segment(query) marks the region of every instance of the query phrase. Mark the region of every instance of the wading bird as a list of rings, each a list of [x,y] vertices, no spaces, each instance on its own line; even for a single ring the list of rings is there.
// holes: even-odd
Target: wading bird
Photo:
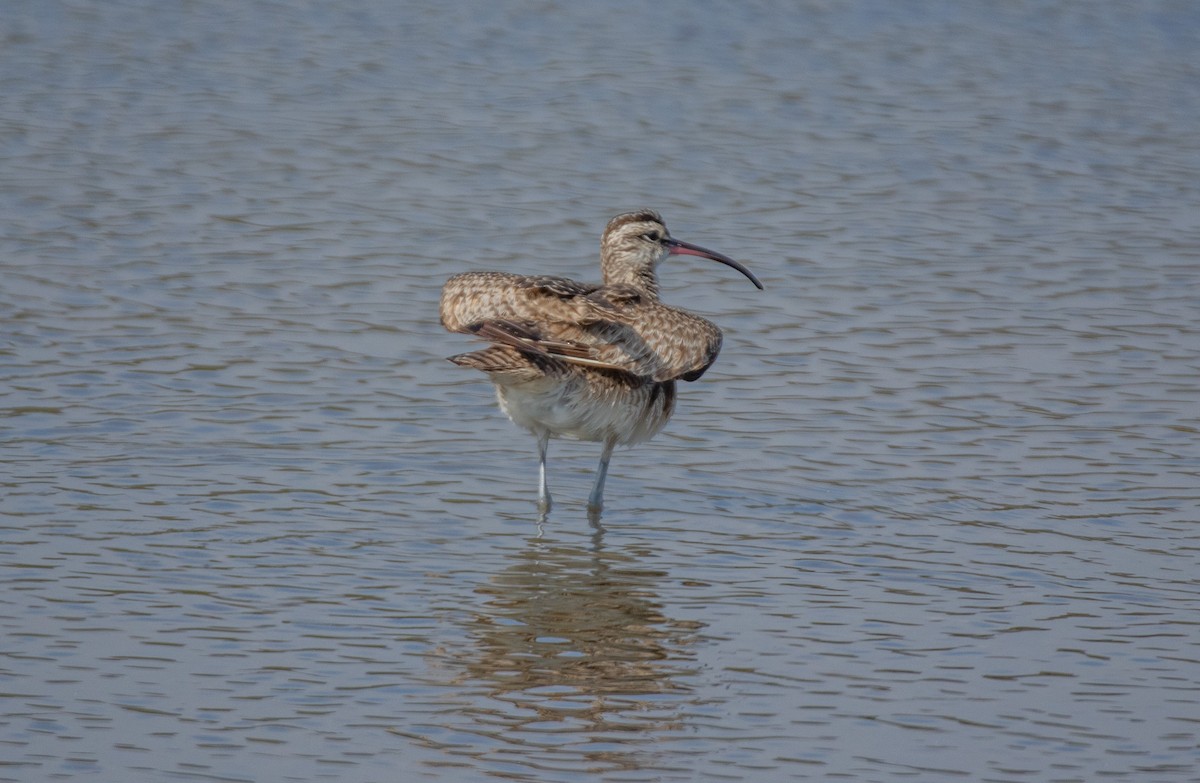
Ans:
[[[649,439],[662,429],[674,410],[677,380],[696,381],[716,360],[723,336],[716,324],[660,301],[656,266],[670,255],[691,255],[718,261],[739,271],[761,290],[763,286],[749,270],[728,256],[672,238],[659,214],[649,209],[617,214],[607,225],[602,236],[600,261],[603,283],[591,284],[553,276],[526,276],[502,272],[470,272],[452,276],[443,287],[440,305],[441,322],[449,331],[473,335],[488,341],[489,347],[448,358],[457,365],[485,372],[495,386],[500,407],[515,424],[530,431],[537,438],[540,465],[539,506],[545,513],[551,506],[546,464],[548,441],[555,436],[603,443],[598,470],[588,503],[590,513],[599,515],[610,457],[616,445],[632,445]]]

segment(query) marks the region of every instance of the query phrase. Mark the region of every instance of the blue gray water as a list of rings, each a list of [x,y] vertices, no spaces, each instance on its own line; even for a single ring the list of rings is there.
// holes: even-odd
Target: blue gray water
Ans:
[[[836,3],[284,2],[11,1],[0,12],[0,579],[0,781],[926,781],[1175,783],[1200,778],[1200,8],[1189,2]],[[673,258],[663,271],[666,298],[718,321],[727,337],[716,367],[681,391],[678,415],[657,440],[614,456],[602,529],[590,527],[583,507],[599,449],[593,444],[553,443],[550,476],[559,506],[538,522],[535,444],[497,412],[488,384],[443,360],[471,344],[437,325],[437,290],[450,273],[479,268],[594,277],[600,229],[612,213],[657,207],[677,236],[739,257],[765,281],[765,293],[723,266]]]

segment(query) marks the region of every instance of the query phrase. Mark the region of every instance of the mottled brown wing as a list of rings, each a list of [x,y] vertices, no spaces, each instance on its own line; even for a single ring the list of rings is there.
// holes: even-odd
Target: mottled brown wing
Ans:
[[[584,363],[594,366],[601,366],[594,361],[595,349],[587,344],[549,338],[538,324],[527,322],[523,323],[501,320],[484,322],[471,330],[474,335],[500,345],[505,345],[530,354],[553,358],[575,360],[589,360]],[[607,369],[622,369],[618,367],[607,367]]]
[[[498,272],[474,272],[454,276],[444,285],[441,303],[441,322],[451,331],[471,333],[498,344],[584,366],[621,371],[656,381],[697,380],[714,361],[721,347],[721,331],[707,320],[656,301],[646,301],[636,290],[579,283],[560,277],[528,277]]]
[[[578,283],[567,278],[544,276],[525,276],[501,272],[468,272],[451,277],[443,287],[440,304],[440,321],[450,331],[468,333],[483,322],[500,320],[517,322],[570,321],[584,318],[587,312],[596,306],[585,297],[597,289],[599,285]]]
[[[510,346],[502,345],[493,345],[481,350],[449,357],[449,361],[463,367],[479,370],[488,374],[495,382],[506,385],[515,385],[536,380],[545,376],[545,369],[523,352]]]
[[[643,312],[628,327],[644,345],[648,358],[653,362],[653,370],[649,375],[656,381],[677,380],[694,381],[701,377],[717,358],[722,345],[722,333],[715,324],[688,312],[656,302],[642,308]]]

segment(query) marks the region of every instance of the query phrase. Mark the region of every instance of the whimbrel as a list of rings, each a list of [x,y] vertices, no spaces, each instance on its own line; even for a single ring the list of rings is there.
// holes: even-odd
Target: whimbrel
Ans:
[[[672,238],[657,211],[640,210],[617,215],[606,225],[601,242],[602,284],[581,283],[557,276],[526,276],[502,272],[470,272],[452,276],[443,287],[440,305],[441,323],[450,331],[474,335],[492,343],[486,348],[448,358],[455,364],[485,372],[495,385],[500,407],[514,423],[536,435],[539,452],[539,505],[544,513],[551,506],[546,464],[548,441],[554,437],[569,437],[604,444],[588,506],[590,513],[599,514],[610,458],[616,445],[636,445],[661,431],[674,410],[677,380],[696,381],[716,360],[723,336],[716,324],[660,301],[656,266],[669,255],[689,255],[712,259],[738,270],[761,290],[763,286],[749,270],[728,256]]]

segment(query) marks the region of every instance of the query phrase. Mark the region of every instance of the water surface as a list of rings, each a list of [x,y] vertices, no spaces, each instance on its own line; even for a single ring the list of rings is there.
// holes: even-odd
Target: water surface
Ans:
[[[627,4],[155,3],[123,0],[104,4],[10,2],[3,25],[0,232],[0,575],[0,780],[513,780],[1180,781],[1198,778],[1200,371],[1200,16],[1190,3],[836,4]],[[437,290],[450,273],[481,268],[593,277],[602,224],[616,211],[658,207],[676,235],[743,259],[767,285],[762,293],[722,266],[673,258],[663,271],[665,297],[716,320],[727,332],[721,359],[699,383],[683,385],[677,417],[657,440],[614,456],[602,528],[590,527],[583,507],[599,450],[594,444],[552,444],[553,514],[537,518],[535,443],[503,419],[485,382],[443,361],[470,344],[436,324]]]

